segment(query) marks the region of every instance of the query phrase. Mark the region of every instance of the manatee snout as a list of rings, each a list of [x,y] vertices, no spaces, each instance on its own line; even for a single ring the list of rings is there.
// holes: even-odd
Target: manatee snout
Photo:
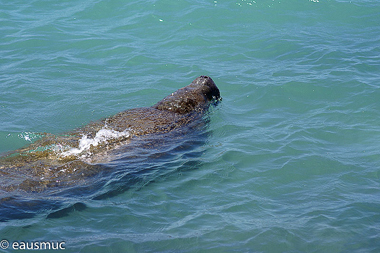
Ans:
[[[220,92],[218,88],[214,82],[211,77],[202,75],[194,80],[192,83],[193,84],[196,86],[202,87],[201,88],[202,92],[205,97],[210,101],[213,99],[220,99]]]
[[[211,101],[220,99],[220,92],[218,88],[210,77],[206,76],[200,76],[195,79],[192,83],[176,91],[170,95],[166,97],[153,106],[154,109],[169,111],[180,114],[184,114],[189,113],[195,111],[203,111],[207,108]]]

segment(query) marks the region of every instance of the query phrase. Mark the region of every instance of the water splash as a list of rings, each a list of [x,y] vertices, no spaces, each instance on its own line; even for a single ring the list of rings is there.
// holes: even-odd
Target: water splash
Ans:
[[[32,142],[45,136],[47,134],[41,133],[28,132],[24,132],[22,133],[21,133],[17,136],[21,139],[24,139],[25,141]]]
[[[130,137],[130,131],[127,129],[122,132],[116,131],[111,129],[103,128],[97,132],[94,138],[88,137],[87,135],[83,135],[81,139],[79,139],[79,141],[78,148],[72,148],[68,150],[61,153],[61,156],[65,157],[73,155],[76,156],[81,157],[85,157],[91,154],[90,150],[94,147],[98,146],[102,144],[107,144],[110,142],[114,142],[115,140],[120,141],[124,140]]]

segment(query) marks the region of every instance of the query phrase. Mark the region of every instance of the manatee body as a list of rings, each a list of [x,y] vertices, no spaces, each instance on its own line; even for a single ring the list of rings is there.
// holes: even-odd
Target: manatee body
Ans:
[[[18,190],[40,192],[52,187],[78,184],[78,182],[83,182],[84,178],[94,175],[105,168],[97,164],[113,160],[104,158],[115,149],[126,144],[136,136],[167,133],[171,131],[188,125],[201,117],[207,110],[210,103],[220,100],[220,94],[219,90],[211,78],[207,76],[200,76],[190,84],[174,92],[151,107],[130,109],[100,121],[91,123],[85,126],[61,135],[48,135],[28,146],[18,150],[0,159],[0,191],[11,191]],[[81,143],[92,139],[93,143],[83,150]],[[105,133],[112,137],[102,142],[103,135],[100,133]],[[100,142],[93,142],[99,138]]]

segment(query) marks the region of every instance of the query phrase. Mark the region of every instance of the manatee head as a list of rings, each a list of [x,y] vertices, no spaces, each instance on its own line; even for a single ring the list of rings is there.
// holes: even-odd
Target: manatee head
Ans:
[[[199,89],[199,90],[207,99],[207,101],[210,101],[214,99],[217,100],[220,98],[220,92],[219,90],[212,79],[210,77],[206,76],[201,76],[197,78],[191,83],[191,84],[185,87],[194,87],[194,89]]]
[[[192,83],[178,90],[157,103],[157,104],[152,107],[159,110],[171,111],[176,113],[183,114],[189,113],[193,111],[201,111],[206,110],[211,101],[216,101],[220,99],[220,94],[219,90],[212,79],[207,76],[201,76],[196,78]]]

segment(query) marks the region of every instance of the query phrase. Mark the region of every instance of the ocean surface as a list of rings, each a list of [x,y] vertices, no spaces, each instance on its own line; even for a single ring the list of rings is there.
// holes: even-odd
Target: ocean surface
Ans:
[[[164,136],[148,154],[136,148],[128,158],[112,164],[114,170],[125,173],[118,177],[101,174],[102,180],[107,180],[103,198],[92,197],[98,190],[93,188],[90,194],[82,194],[78,185],[77,191],[51,196],[43,193],[0,192],[0,210],[14,194],[24,196],[6,213],[0,213],[0,251],[11,252],[15,243],[63,243],[66,252],[380,252],[380,1],[310,0],[206,0],[150,0],[146,1],[96,0],[48,1],[44,0],[10,1],[0,0],[0,153],[4,154],[30,144],[48,133],[58,135],[131,108],[151,106],[174,91],[188,84],[199,75],[210,75],[220,90],[223,100],[216,106],[211,106],[204,126],[176,138]],[[7,219],[3,217],[18,213],[28,214]],[[7,176],[1,173],[1,182],[7,182]],[[58,199],[62,206],[53,205]]]

